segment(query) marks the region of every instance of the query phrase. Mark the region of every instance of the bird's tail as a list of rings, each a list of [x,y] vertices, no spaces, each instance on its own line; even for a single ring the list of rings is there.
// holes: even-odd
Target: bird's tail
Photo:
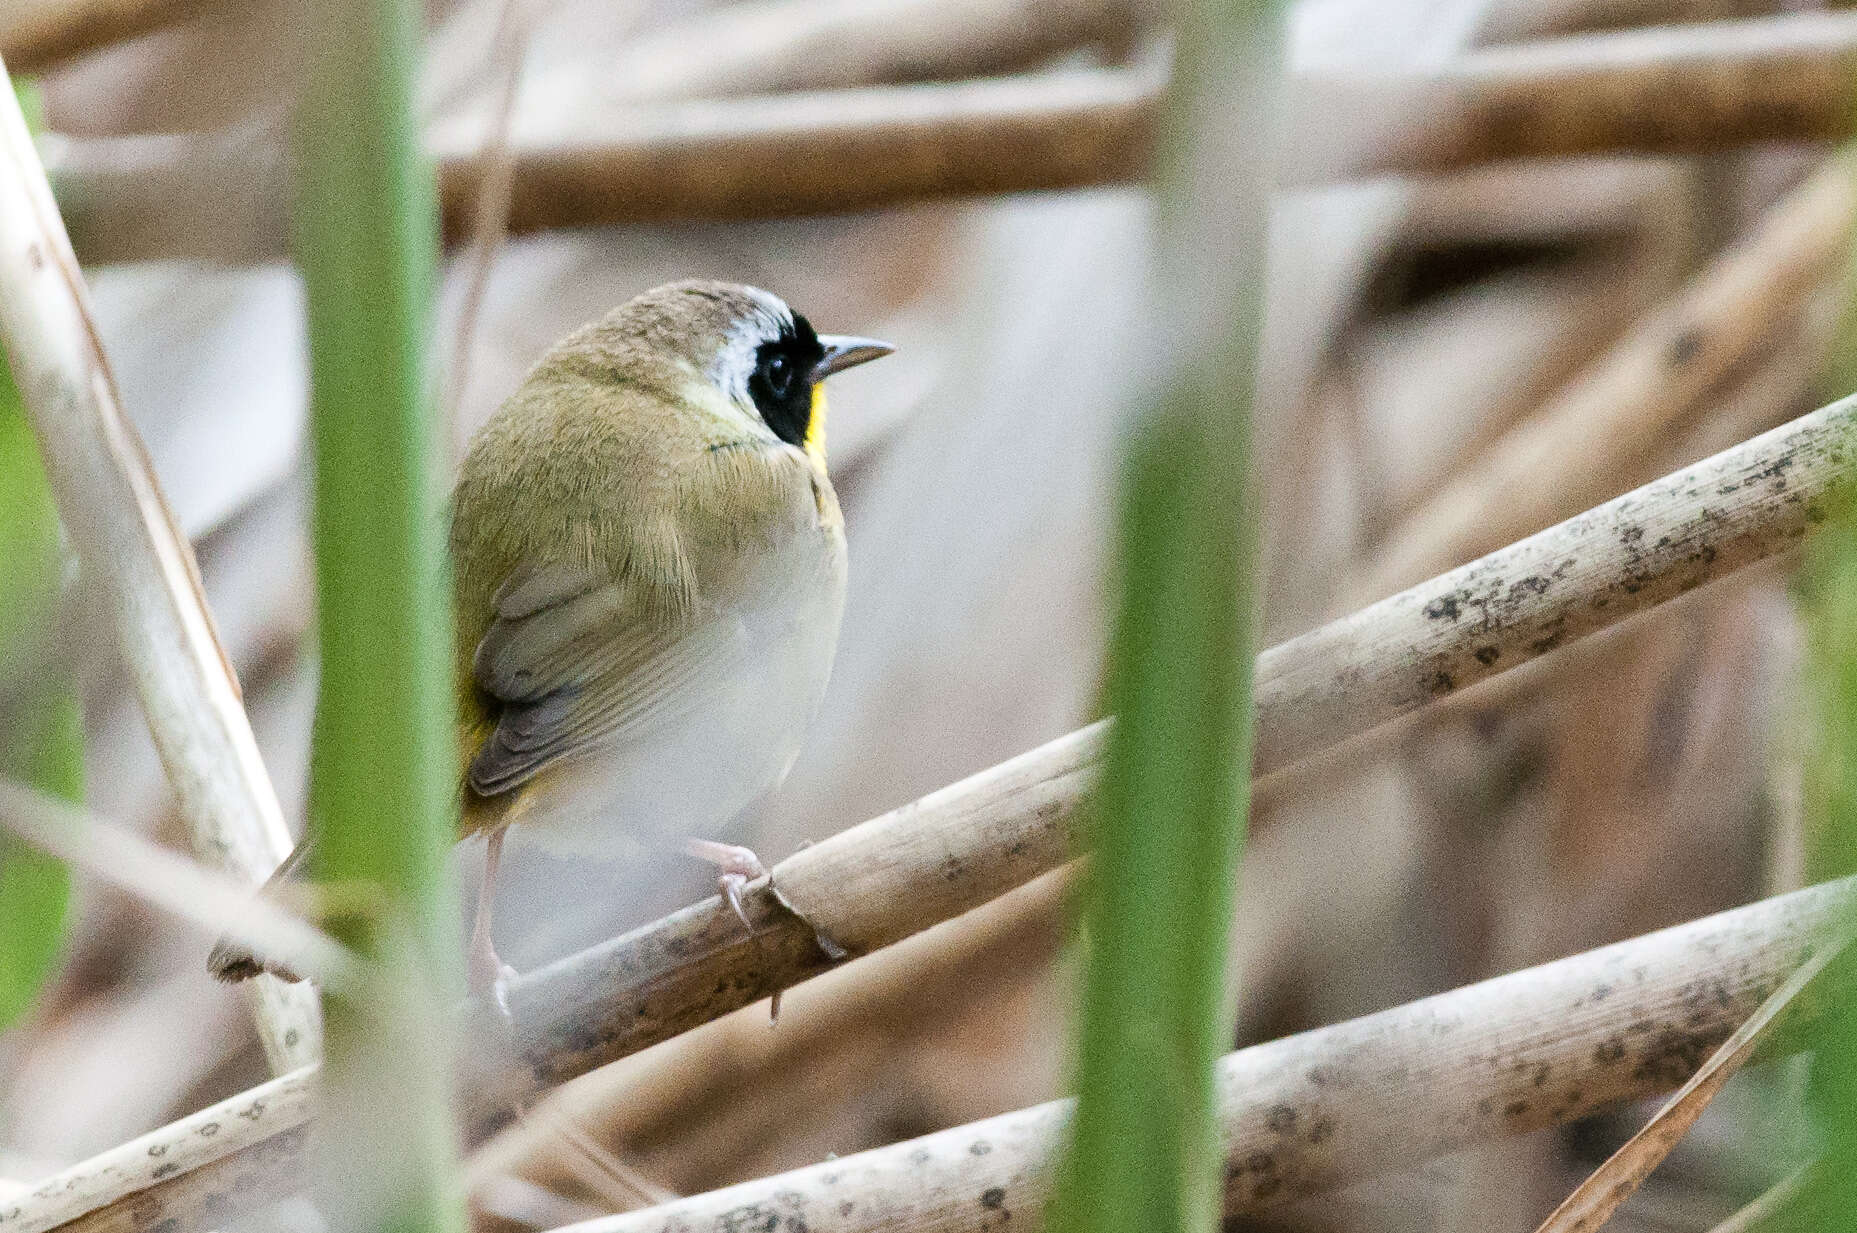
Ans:
[[[300,976],[280,964],[266,960],[241,943],[222,937],[214,946],[207,960],[208,969],[215,978],[228,983],[239,982],[266,973],[291,981],[301,980]],[[258,893],[265,896],[286,883],[296,880],[307,857],[315,845],[313,832],[307,832],[272,874],[268,877]]]

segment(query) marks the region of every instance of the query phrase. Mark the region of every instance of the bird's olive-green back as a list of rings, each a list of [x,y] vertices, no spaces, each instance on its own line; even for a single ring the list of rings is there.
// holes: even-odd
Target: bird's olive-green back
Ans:
[[[454,491],[450,540],[455,591],[462,758],[467,765],[495,726],[498,702],[472,676],[476,650],[495,619],[498,594],[536,571],[559,566],[580,567],[620,596],[612,626],[675,633],[706,605],[725,600],[732,560],[789,506],[796,485],[815,494],[822,515],[838,513],[821,466],[780,442],[756,416],[731,402],[712,381],[712,367],[733,329],[759,306],[725,284],[687,283],[664,288],[621,307],[552,348],[474,439]],[[497,813],[465,791],[465,833],[482,828]]]

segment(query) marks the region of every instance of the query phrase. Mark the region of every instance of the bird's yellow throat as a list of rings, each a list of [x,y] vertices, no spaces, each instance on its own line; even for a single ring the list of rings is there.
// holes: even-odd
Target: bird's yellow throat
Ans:
[[[826,434],[827,404],[823,381],[814,385],[811,394],[811,404],[804,444],[805,451],[819,469],[823,472],[826,466]]]

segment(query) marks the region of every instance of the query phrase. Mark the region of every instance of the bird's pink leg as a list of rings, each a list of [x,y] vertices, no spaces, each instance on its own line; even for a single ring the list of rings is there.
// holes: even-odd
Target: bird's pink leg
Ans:
[[[690,855],[715,865],[719,871],[717,882],[719,892],[729,904],[746,928],[753,932],[742,901],[742,891],[749,882],[768,876],[768,872],[754,852],[746,847],[693,838],[686,842],[686,849]]]
[[[490,994],[506,1017],[509,1012],[506,991],[507,980],[516,974],[513,969],[502,963],[494,948],[492,937],[492,921],[498,872],[506,827],[500,826],[488,832],[484,871],[477,901],[468,958],[469,990],[474,995]]]

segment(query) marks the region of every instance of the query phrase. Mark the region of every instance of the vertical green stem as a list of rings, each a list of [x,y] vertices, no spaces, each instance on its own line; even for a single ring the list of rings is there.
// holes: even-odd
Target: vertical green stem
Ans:
[[[19,780],[77,802],[83,793],[83,733],[77,690],[69,670],[49,646],[49,634],[56,628],[62,560],[57,515],[35,443],[4,357],[0,355],[0,777]],[[0,833],[0,1030],[16,1020],[28,1007],[57,960],[69,898],[69,877],[64,865],[9,836]],[[22,101],[31,123],[30,96],[22,89]]]
[[[391,979],[424,994],[399,1005],[437,1007],[458,987],[458,942],[446,858],[454,832],[449,599],[444,583],[438,435],[425,361],[436,248],[436,196],[431,172],[418,155],[410,87],[419,9],[411,0],[330,0],[316,7],[307,36],[307,77],[298,120],[296,211],[298,258],[306,286],[313,388],[314,522],[322,679],[315,734],[311,808],[320,839],[314,865],[321,881],[380,889],[371,912],[343,924],[349,940],[401,965]],[[400,1176],[374,1209],[363,1204],[350,1216],[386,1229],[461,1228],[441,1073],[450,1051],[431,1047],[444,1021],[410,1025],[385,1005],[362,1006],[329,999],[326,1087],[336,1092],[330,1108],[375,1126],[326,1124],[329,1143],[368,1141],[384,1115],[414,1127],[394,1158],[369,1162]],[[407,1103],[437,1105],[414,1117]]]
[[[1809,734],[1804,772],[1808,877],[1815,881],[1857,872],[1857,487],[1847,485],[1839,500],[1840,510],[1809,546],[1800,601],[1808,632],[1804,678]],[[1826,1167],[1815,1171],[1804,1199],[1785,1208],[1764,1227],[1794,1229],[1821,1228],[1812,1212],[1857,1210],[1857,1009],[1847,1006],[1827,1019],[1816,1040],[1810,1094],[1826,1150]],[[1842,394],[1857,384],[1857,259],[1854,250],[1847,265],[1845,322],[1829,370],[1829,382]],[[1849,443],[1852,458],[1857,458],[1857,439]]]
[[[55,628],[61,560],[57,519],[33,439],[4,360],[0,357],[0,777],[22,781],[77,802],[83,794],[83,732],[76,690],[69,671],[47,645],[49,632]],[[62,863],[9,836],[0,835],[0,1030],[23,1013],[57,960],[69,894],[69,876]]]
[[[1803,604],[1808,630],[1805,672],[1811,727],[1805,770],[1808,872],[1813,881],[1857,872],[1857,518],[1847,495],[1844,515],[1816,538],[1809,553]],[[1857,1210],[1857,1017],[1849,1005],[1827,1018],[1817,1037],[1809,1091],[1827,1155],[1826,1167],[1815,1172],[1808,1205],[1791,1205],[1765,1227],[1806,1229],[1818,1227],[1803,1216],[1805,1211]]]
[[[1250,480],[1251,421],[1266,225],[1267,124],[1241,97],[1267,92],[1276,20],[1269,4],[1187,5],[1181,14],[1176,107],[1160,190],[1164,314],[1156,345],[1174,349],[1171,383],[1133,435],[1122,486],[1119,607],[1111,649],[1108,698],[1116,716],[1092,813],[1094,855],[1085,914],[1089,941],[1079,1045],[1079,1105],[1051,1216],[1057,1230],[1182,1233],[1213,1228],[1218,1213],[1220,1157],[1214,1119],[1213,1064],[1230,1045],[1234,1002],[1227,978],[1227,942],[1248,806],[1254,630],[1254,503]],[[1235,126],[1254,126],[1248,139],[1233,140]]]

